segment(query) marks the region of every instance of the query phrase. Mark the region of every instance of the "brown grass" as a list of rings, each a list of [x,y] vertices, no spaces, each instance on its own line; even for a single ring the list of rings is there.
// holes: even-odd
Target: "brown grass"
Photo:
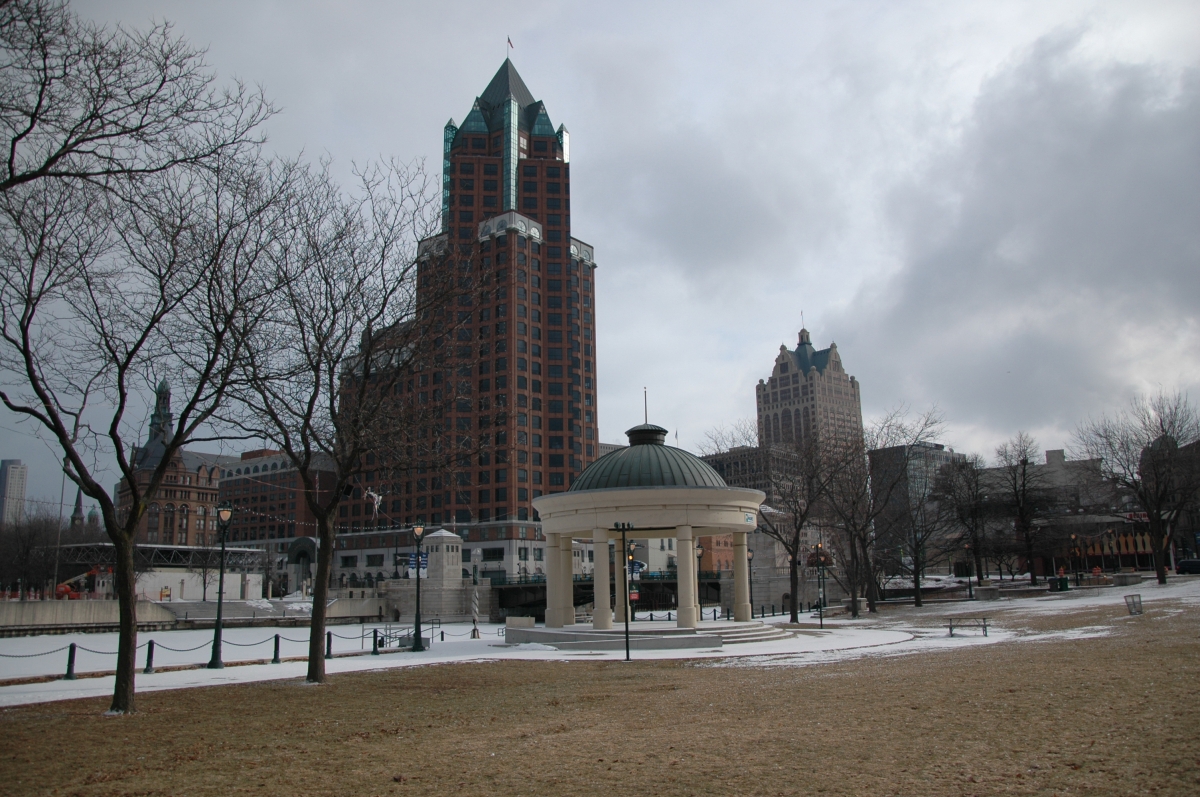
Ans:
[[[0,793],[15,795],[407,795],[478,794],[731,795],[1065,795],[1200,794],[1200,625],[1192,611],[1157,604],[1142,618],[1118,619],[1123,608],[1081,612],[1072,624],[1038,619],[1042,626],[1110,624],[1117,630],[1111,637],[1072,641],[1012,642],[954,651],[796,668],[723,668],[704,663],[497,663],[442,666],[337,676],[325,687],[279,682],[142,694],[134,717],[103,718],[104,700],[83,700],[16,708],[0,713]]]

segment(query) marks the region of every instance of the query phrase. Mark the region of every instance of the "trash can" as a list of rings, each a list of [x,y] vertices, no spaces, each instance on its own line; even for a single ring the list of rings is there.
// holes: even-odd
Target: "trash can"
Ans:
[[[1057,579],[1059,583],[1059,591],[1064,592],[1069,591],[1070,587],[1069,581],[1069,577],[1063,576]]]

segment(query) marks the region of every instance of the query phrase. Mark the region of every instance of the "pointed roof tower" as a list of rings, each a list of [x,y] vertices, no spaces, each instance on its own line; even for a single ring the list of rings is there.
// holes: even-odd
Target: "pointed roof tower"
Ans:
[[[480,101],[491,108],[497,107],[506,99],[510,97],[516,100],[522,108],[532,105],[535,101],[531,93],[523,81],[510,59],[506,58],[504,62],[480,97]]]
[[[70,525],[71,529],[78,529],[83,527],[85,520],[82,503],[82,495],[81,488],[77,488],[77,493],[75,501],[74,510],[71,516]]]

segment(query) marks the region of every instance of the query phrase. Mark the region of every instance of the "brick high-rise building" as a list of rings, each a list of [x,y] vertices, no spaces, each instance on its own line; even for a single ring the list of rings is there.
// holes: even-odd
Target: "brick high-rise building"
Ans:
[[[398,391],[419,404],[442,404],[437,432],[457,454],[449,467],[435,455],[414,455],[419,461],[375,489],[388,495],[378,515],[371,513],[365,493],[384,476],[369,471],[338,519],[342,532],[423,524],[455,529],[467,543],[496,541],[484,550],[485,561],[515,574],[541,572],[541,547],[525,542],[540,539],[531,500],[546,493],[564,491],[599,454],[595,317],[595,259],[592,245],[571,236],[569,137],[564,126],[553,127],[544,103],[535,100],[510,61],[506,60],[459,126],[452,119],[444,129],[442,233],[421,242],[418,252],[418,305],[428,308],[428,357]],[[369,543],[369,539],[340,541],[347,548]],[[420,428],[417,440],[429,440],[429,430]],[[406,537],[388,540],[404,547]]]
[[[595,357],[595,264],[593,247],[571,235],[569,137],[564,126],[554,129],[544,103],[535,100],[510,61],[505,61],[459,127],[450,122],[444,130],[443,233],[422,244],[422,252],[452,251],[452,259],[428,258],[422,268],[452,267],[481,276],[485,291],[459,297],[455,306],[456,339],[450,362],[456,380],[473,370],[475,401],[455,403],[453,427],[492,436],[493,454],[466,479],[458,472],[455,485],[443,485],[441,513],[433,503],[436,492],[427,484],[428,505],[405,512],[405,522],[458,523],[532,520],[531,498],[564,490],[596,456],[598,416]]]

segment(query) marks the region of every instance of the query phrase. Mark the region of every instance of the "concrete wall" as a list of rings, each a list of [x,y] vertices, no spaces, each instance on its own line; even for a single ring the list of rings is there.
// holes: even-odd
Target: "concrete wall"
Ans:
[[[327,617],[333,618],[348,617],[377,617],[382,613],[384,620],[390,620],[389,609],[387,600],[380,598],[355,599],[339,598],[327,607]]]
[[[182,568],[161,568],[144,572],[137,577],[137,590],[140,599],[151,601],[200,601],[206,593],[200,571],[192,571]],[[227,571],[225,575],[224,600],[251,600],[263,598],[262,573],[232,573]],[[215,602],[218,590],[218,572],[214,570],[209,573],[207,589],[207,599]],[[165,593],[168,587],[171,594]]]
[[[118,602],[114,600],[63,601],[0,601],[0,626],[79,625],[90,625],[117,624],[119,620]],[[138,622],[175,622],[175,616],[168,610],[154,603],[139,601],[135,610]]]
[[[457,583],[448,582],[442,587],[432,586],[423,580],[421,587],[421,614],[424,619],[438,618],[449,621],[465,621],[471,619],[471,597],[474,589],[470,579],[460,579]],[[392,617],[397,609],[402,618],[411,619],[415,612],[415,581],[389,581],[386,589],[387,601],[385,608],[385,617]],[[482,584],[478,586],[479,596],[479,610],[481,621],[488,616],[490,603],[492,599],[490,585]]]

